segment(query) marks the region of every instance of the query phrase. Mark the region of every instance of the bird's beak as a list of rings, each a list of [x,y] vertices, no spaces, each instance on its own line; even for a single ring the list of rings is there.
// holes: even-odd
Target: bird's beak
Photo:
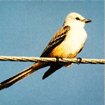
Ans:
[[[88,19],[83,19],[85,20],[81,20],[86,23],[92,22],[92,20],[90,19],[86,20]]]

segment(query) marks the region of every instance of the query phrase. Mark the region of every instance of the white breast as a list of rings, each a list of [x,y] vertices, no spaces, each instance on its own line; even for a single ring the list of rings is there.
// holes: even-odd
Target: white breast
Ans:
[[[66,57],[64,58],[70,57],[70,53],[73,57],[73,53],[74,55],[78,55],[76,54],[78,53],[85,42],[87,37],[87,35],[84,29],[82,28],[73,28],[75,29],[70,29],[70,31],[68,32],[66,37],[63,42],[54,48],[48,56],[53,57],[62,57],[60,58]]]
[[[61,53],[65,53],[64,54],[66,58],[69,54],[74,54],[79,51],[85,42],[87,37],[86,31],[82,28],[77,28],[79,29],[71,29],[68,33],[66,39],[62,42],[60,46],[62,47],[64,52]]]

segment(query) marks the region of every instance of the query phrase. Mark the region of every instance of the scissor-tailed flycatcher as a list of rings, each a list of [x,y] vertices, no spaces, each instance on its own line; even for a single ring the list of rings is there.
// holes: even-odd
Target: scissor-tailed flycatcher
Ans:
[[[86,31],[84,29],[85,24],[89,22],[91,22],[91,20],[88,20],[81,16],[80,14],[72,12],[73,13],[68,14],[63,24],[63,27],[59,30],[58,31],[52,38],[47,46],[44,50],[41,56],[42,57],[49,57],[64,58],[62,57],[67,58],[72,58],[76,57],[77,54],[83,49],[87,36]],[[12,85],[18,81],[28,76],[39,69],[47,66],[50,66],[49,70],[44,74],[43,79],[44,79],[54,72],[59,69],[63,66],[68,66],[72,64],[67,65],[69,64],[62,65],[62,64],[53,63],[39,62],[38,63],[34,63],[33,65],[19,73],[12,77],[0,83],[0,90],[8,87]]]

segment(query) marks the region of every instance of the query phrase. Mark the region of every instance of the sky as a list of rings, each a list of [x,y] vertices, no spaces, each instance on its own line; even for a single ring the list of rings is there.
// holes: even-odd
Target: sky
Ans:
[[[76,12],[80,14],[86,18],[92,20],[92,22],[86,25],[85,29],[88,35],[84,48],[81,52],[77,57],[86,58],[93,59],[91,58],[98,59],[104,59],[104,2],[100,1],[90,1],[92,2],[84,1],[68,1],[64,2],[64,1],[59,2],[55,1],[51,2],[45,1],[47,2],[21,2],[0,2],[0,55],[5,56],[18,56],[35,57],[39,57],[51,38],[57,31],[57,30],[61,28],[65,18],[71,12]],[[8,88],[0,91],[0,104],[5,105],[9,104],[10,105],[45,105],[104,105],[104,65],[100,64],[94,65],[96,64],[74,64],[70,67],[64,67],[57,71],[49,77],[44,80],[41,79],[43,75],[49,67],[44,68],[34,73],[28,77]],[[33,64],[32,62],[20,62],[0,61],[0,80],[1,82],[6,79],[12,76]]]

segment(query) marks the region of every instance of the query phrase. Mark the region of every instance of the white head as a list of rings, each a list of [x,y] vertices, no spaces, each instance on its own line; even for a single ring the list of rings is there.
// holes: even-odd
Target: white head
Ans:
[[[66,26],[66,25],[70,25],[72,28],[72,26],[76,26],[79,27],[77,26],[82,27],[80,26],[84,27],[86,23],[88,23],[92,21],[90,19],[88,20],[83,17],[79,14],[74,12],[73,12],[69,14],[68,14],[65,20],[63,25]]]

